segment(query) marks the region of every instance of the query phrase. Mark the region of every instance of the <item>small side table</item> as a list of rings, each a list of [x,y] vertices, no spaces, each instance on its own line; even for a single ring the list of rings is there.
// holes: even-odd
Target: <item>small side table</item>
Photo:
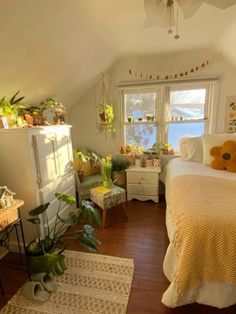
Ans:
[[[5,247],[8,251],[10,251],[9,244],[10,236],[13,230],[15,229],[17,239],[18,247],[22,262],[23,265],[25,262],[29,278],[30,278],[30,273],[26,259],[24,260],[25,247],[26,247],[23,229],[22,220],[20,214],[19,208],[24,204],[24,201],[22,200],[15,199],[13,205],[9,207],[2,209],[0,209],[0,245],[1,247]],[[20,233],[24,248],[22,252],[22,249],[20,243],[20,239],[18,230],[18,226],[20,229]],[[0,290],[3,294],[3,287],[0,279]],[[14,265],[7,265],[5,266],[10,266],[14,267]]]
[[[90,197],[92,201],[100,207],[103,211],[103,216],[102,225],[104,229],[106,225],[106,219],[107,209],[111,208],[118,205],[122,204],[124,210],[125,210],[125,206],[124,204],[126,200],[126,191],[122,188],[115,186],[113,186],[110,193],[108,194],[103,195],[100,193],[92,189],[90,192]]]
[[[128,201],[134,199],[140,200],[141,201],[152,200],[158,204],[159,198],[159,174],[161,171],[161,167],[141,167],[133,166],[125,170],[127,174],[127,197]]]

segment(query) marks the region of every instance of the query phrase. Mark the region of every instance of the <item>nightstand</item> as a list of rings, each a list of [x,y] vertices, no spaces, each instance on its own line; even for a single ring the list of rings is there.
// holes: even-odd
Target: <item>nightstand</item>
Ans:
[[[161,170],[160,167],[131,167],[126,169],[127,177],[127,200],[136,199],[141,201],[152,200],[157,203],[159,200],[159,174]]]

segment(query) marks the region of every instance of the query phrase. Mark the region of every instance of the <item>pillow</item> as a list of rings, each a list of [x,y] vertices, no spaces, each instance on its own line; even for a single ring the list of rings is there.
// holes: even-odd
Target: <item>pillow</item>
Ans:
[[[202,138],[200,136],[198,137],[184,137],[180,138],[179,143],[181,159],[184,160],[191,161],[195,161],[202,162],[203,156]]]
[[[206,165],[211,165],[212,162],[214,157],[210,155],[210,151],[212,147],[217,146],[222,146],[224,142],[225,142],[228,140],[232,140],[236,141],[236,133],[225,133],[223,134],[210,134],[204,135],[202,136],[203,152],[203,164]]]
[[[225,142],[224,142],[222,146],[216,146],[211,148],[210,151],[210,155],[214,158],[211,164],[212,168],[219,170],[225,170],[236,173],[236,141],[229,140]]]

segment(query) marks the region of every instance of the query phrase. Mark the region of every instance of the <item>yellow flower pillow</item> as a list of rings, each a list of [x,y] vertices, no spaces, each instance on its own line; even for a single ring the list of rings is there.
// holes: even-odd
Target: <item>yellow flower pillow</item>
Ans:
[[[220,170],[225,170],[236,173],[236,141],[230,140],[224,142],[222,146],[216,146],[211,148],[210,151],[210,155],[214,157],[211,163],[212,168]]]

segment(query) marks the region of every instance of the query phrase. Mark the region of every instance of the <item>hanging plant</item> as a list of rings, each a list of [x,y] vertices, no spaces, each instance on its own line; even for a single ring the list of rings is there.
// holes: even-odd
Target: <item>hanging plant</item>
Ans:
[[[114,112],[112,104],[99,104],[99,113],[100,119],[106,129],[111,132],[115,132],[115,129],[113,125],[114,116]]]
[[[105,130],[107,130],[110,132],[114,132],[116,131],[113,125],[113,122],[115,117],[114,113],[113,106],[109,101],[108,99],[108,95],[105,84],[104,76],[103,74],[102,80],[101,87],[100,104],[96,107],[98,107],[98,111],[99,119],[100,120],[99,124],[101,124],[104,126]]]

